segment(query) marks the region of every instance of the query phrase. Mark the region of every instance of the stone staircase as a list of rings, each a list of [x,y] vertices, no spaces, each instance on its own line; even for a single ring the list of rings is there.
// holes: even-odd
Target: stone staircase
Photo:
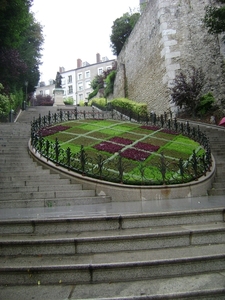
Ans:
[[[1,299],[18,299],[18,292],[26,295],[28,287],[30,298],[23,297],[19,299],[224,299],[225,293],[225,235],[224,208],[218,209],[168,213],[121,215],[102,217],[25,220],[10,220],[0,222],[1,227],[0,252],[0,291]],[[52,290],[58,291],[58,297]]]
[[[90,204],[103,203],[111,201],[110,197],[97,196],[94,190],[84,190],[81,184],[78,184],[69,179],[63,178],[58,174],[51,174],[50,170],[44,169],[32,160],[27,151],[27,144],[29,137],[30,125],[26,124],[8,123],[10,124],[1,124],[1,130],[4,131],[4,137],[1,137],[0,152],[0,191],[1,193],[0,208],[32,208],[36,207],[69,206],[79,204]]]
[[[217,172],[213,189],[209,191],[208,205],[204,207],[202,199],[197,199],[197,203],[201,208],[192,207],[191,199],[184,199],[191,204],[184,209],[181,204],[182,200],[163,202],[163,206],[167,208],[167,212],[146,210],[133,212],[121,210],[121,205],[112,213],[105,212],[104,208],[112,206],[110,196],[99,196],[92,190],[84,190],[81,185],[37,165],[28,154],[27,145],[30,129],[30,122],[39,112],[37,108],[23,113],[16,124],[0,124],[0,215],[3,211],[0,223],[0,300],[46,299],[50,300],[81,299],[188,299],[225,299],[225,235],[224,158],[222,147],[224,143],[224,129],[203,127],[209,137],[213,153],[217,163]],[[174,211],[170,211],[173,204],[175,206]],[[159,201],[156,201],[155,206],[159,206]]]
[[[215,158],[216,164],[216,176],[212,188],[208,193],[210,195],[225,195],[225,151],[224,147],[225,143],[225,129],[221,128],[220,130],[217,126],[217,129],[213,128],[207,128],[206,131],[207,136],[209,136],[210,144],[212,153]]]

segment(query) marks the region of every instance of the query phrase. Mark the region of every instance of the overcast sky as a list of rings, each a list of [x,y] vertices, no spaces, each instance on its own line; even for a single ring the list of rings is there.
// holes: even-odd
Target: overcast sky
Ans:
[[[33,0],[32,12],[34,12],[36,20],[42,24],[45,41],[43,47],[42,66],[40,66],[41,77],[41,81],[46,81],[46,85],[49,79],[55,79],[56,73],[62,65],[66,70],[75,69],[78,58],[91,64],[96,62],[96,53],[100,53],[101,57],[106,56],[110,59],[115,58],[112,53],[110,46],[110,40],[111,28],[115,19],[119,18],[125,13],[130,11],[137,11],[139,4],[139,0],[60,0]]]

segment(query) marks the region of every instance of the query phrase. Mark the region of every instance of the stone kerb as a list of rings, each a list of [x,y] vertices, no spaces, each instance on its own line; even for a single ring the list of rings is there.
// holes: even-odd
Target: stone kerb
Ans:
[[[79,174],[59,166],[43,157],[37,152],[32,147],[29,140],[29,151],[33,158],[37,161],[42,165],[49,168],[55,172],[56,171],[62,175],[72,180],[76,180],[77,183],[81,183],[85,189],[95,189],[97,195],[102,196],[110,196],[114,202],[121,201],[142,201],[187,198],[205,196],[207,195],[207,191],[211,188],[213,183],[216,171],[216,167],[214,159],[212,155],[212,166],[210,171],[206,175],[201,177],[195,181],[183,184],[165,185],[149,186],[127,185],[109,182],[96,179]]]

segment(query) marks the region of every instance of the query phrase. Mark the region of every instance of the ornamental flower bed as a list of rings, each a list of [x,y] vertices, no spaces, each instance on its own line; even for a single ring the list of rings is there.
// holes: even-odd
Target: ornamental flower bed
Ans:
[[[115,153],[119,151],[123,148],[123,146],[113,143],[109,142],[105,141],[107,142],[101,142],[101,143],[94,146],[93,148],[94,148],[101,151],[105,151],[111,153]]]
[[[150,130],[155,131],[156,131],[160,129],[160,127],[148,125],[144,125],[139,128]]]
[[[172,130],[168,129],[164,129],[162,130],[161,131],[161,132],[174,135],[178,135],[180,134]]]
[[[57,125],[58,126],[51,127],[47,127],[43,128],[39,131],[39,135],[43,136],[41,137],[45,137],[51,135],[52,135],[61,131],[64,131],[70,128],[69,126]]]
[[[110,139],[110,141],[115,143],[125,145],[129,145],[133,143],[131,140],[120,137],[114,137]]]
[[[155,152],[161,147],[153,145],[141,142],[139,142],[133,146],[136,148],[138,148],[138,149],[147,151],[151,152]]]
[[[150,130],[153,131],[161,130],[159,131],[161,132],[174,135],[178,135],[180,134],[172,130],[168,129],[164,129],[160,130],[160,127],[147,125],[144,125],[139,128]]]
[[[130,159],[138,161],[142,161],[149,157],[151,153],[156,151],[161,147],[141,142],[139,142],[132,147],[127,149],[122,150],[124,147],[120,145],[128,146],[133,143],[133,141],[119,137],[114,137],[107,142],[103,142],[94,146],[94,148],[101,151],[105,151],[110,153],[114,153],[119,152],[121,156]]]
[[[121,156],[125,158],[130,159],[137,161],[143,161],[147,159],[151,154],[148,152],[143,151],[132,148],[129,148],[120,153]]]

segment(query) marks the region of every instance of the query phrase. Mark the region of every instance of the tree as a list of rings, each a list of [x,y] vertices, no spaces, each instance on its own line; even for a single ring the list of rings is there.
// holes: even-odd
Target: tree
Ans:
[[[39,69],[40,60],[41,56],[40,52],[43,41],[42,28],[40,24],[36,22],[30,10],[32,4],[32,0],[1,0],[0,11],[0,82],[5,86],[5,92],[9,94],[18,90],[23,86],[25,81],[29,80],[28,92],[32,92],[37,84],[40,76]]]
[[[220,7],[210,6],[206,6],[205,11],[206,9],[206,12],[203,21],[205,25],[208,29],[209,33],[216,34],[223,33],[225,30],[225,6]],[[219,0],[221,1],[216,1],[219,3],[225,3],[225,0]]]
[[[193,114],[195,114],[200,103],[202,89],[204,85],[205,80],[205,76],[201,68],[197,69],[196,68],[192,66],[189,71],[185,74],[182,72],[175,77],[172,88],[170,88],[171,94],[171,102],[180,107],[180,108],[184,108],[189,111]]]
[[[131,33],[140,16],[140,13],[126,13],[121,17],[116,19],[113,23],[112,29],[112,33],[110,37],[111,45],[110,45],[112,49],[113,54],[118,56],[124,45],[127,39]]]

